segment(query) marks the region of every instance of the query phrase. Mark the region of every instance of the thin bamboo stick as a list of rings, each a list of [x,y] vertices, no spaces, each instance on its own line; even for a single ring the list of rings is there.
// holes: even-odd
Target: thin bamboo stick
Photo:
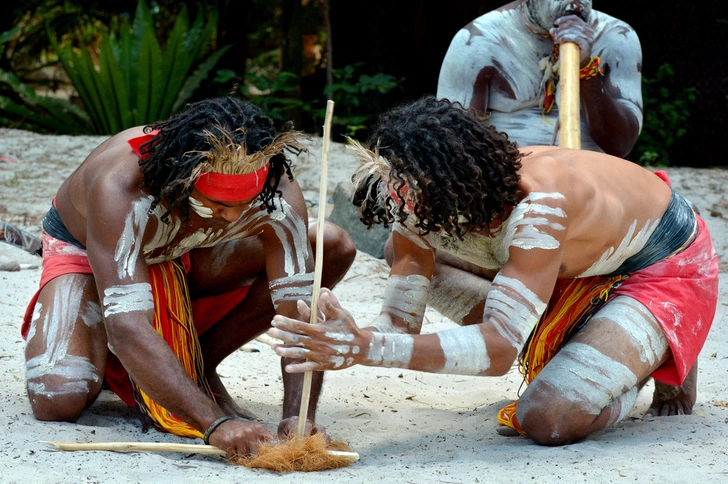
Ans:
[[[323,257],[324,233],[324,225],[326,213],[327,199],[328,158],[330,134],[334,105],[334,101],[328,99],[326,110],[324,125],[319,196],[317,233],[313,290],[310,311],[310,324],[317,323],[318,307],[318,301],[321,285]],[[304,372],[304,378],[297,430],[296,435],[302,439],[305,435],[305,429],[309,405],[312,380],[312,372]]]

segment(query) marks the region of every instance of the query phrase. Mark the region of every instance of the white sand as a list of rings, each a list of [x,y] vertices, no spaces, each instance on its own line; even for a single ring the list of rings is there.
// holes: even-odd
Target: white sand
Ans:
[[[134,412],[108,391],[75,424],[39,422],[32,416],[25,392],[23,342],[18,331],[27,302],[37,287],[40,271],[0,272],[0,428],[6,428],[0,459],[0,483],[36,483],[241,482],[252,478],[259,482],[409,482],[414,483],[557,482],[724,482],[728,480],[728,322],[728,273],[728,197],[723,193],[728,183],[728,170],[668,169],[674,187],[697,204],[708,224],[721,259],[721,296],[713,328],[700,358],[699,391],[693,415],[641,420],[651,401],[652,384],[645,386],[631,415],[615,427],[596,434],[578,444],[554,448],[537,446],[525,437],[501,437],[495,432],[497,410],[517,396],[521,379],[515,368],[504,378],[475,378],[363,367],[328,373],[317,416],[333,438],[347,441],[362,458],[353,466],[333,471],[281,475],[268,471],[235,467],[216,457],[193,454],[66,452],[50,450],[40,441],[128,441],[202,443],[152,430],[143,435]],[[17,159],[17,163],[0,163],[0,219],[34,231],[58,185],[103,137],[44,136],[16,130],[0,130],[0,154]],[[274,431],[280,418],[282,393],[278,359],[268,347],[256,342],[259,353],[236,352],[219,367],[230,393]],[[361,324],[376,316],[388,269],[384,262],[361,252],[348,275],[334,292]],[[332,193],[335,183],[347,181],[355,162],[334,142],[331,150],[328,187]],[[308,200],[317,201],[319,180],[317,163],[313,158],[300,160],[299,178]],[[37,264],[38,259],[0,242],[0,259]],[[429,309],[424,331],[435,331],[454,325]]]

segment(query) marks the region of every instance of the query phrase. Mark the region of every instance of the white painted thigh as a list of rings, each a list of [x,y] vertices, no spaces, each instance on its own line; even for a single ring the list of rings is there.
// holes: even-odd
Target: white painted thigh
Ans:
[[[620,296],[609,302],[554,356],[528,388],[518,405],[519,419],[534,408],[552,405],[575,409],[596,416],[615,401],[619,401],[620,408],[611,420],[623,417],[632,408],[639,385],[669,356],[669,346],[655,319],[644,305],[630,297]],[[630,396],[622,398],[625,393]]]
[[[34,310],[26,348],[26,380],[31,399],[40,396],[50,398],[67,394],[89,393],[99,386],[102,378],[101,371],[105,357],[105,334],[100,307],[92,277],[83,275],[68,275],[57,278],[45,287]]]
[[[656,319],[642,303],[628,296],[617,296],[598,311],[584,329],[573,340],[578,341],[584,341],[608,354],[613,354],[631,368],[638,376],[640,381],[644,379],[663,363],[669,356],[670,349],[666,338]]]

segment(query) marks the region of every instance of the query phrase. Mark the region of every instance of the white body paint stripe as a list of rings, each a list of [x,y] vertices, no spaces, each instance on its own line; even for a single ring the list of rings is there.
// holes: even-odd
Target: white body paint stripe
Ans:
[[[520,351],[527,338],[546,309],[547,304],[539,299],[537,295],[533,292],[518,279],[508,277],[498,273],[494,279],[487,299],[483,316],[483,322],[490,321],[498,332],[516,349]]]
[[[564,219],[568,216],[560,207],[553,207],[543,204],[541,200],[564,200],[565,198],[562,194],[555,192],[551,193],[533,192],[524,198],[513,210],[506,223],[506,237],[507,245],[527,250],[534,249],[554,250],[560,246],[558,240],[548,233],[544,232],[542,228],[548,228],[559,231],[565,230],[565,226],[544,216],[549,216]]]
[[[28,391],[31,395],[38,395],[53,399],[54,396],[73,394],[87,394],[89,391],[89,386],[88,381],[82,380],[66,381],[59,385],[60,389],[54,391],[48,390],[47,391],[44,383],[40,383],[28,381],[27,383]]]
[[[103,305],[105,309],[104,316],[108,317],[115,314],[137,311],[146,311],[154,309],[154,304],[151,285],[145,282],[118,286],[109,287],[104,290]]]
[[[118,275],[119,279],[134,278],[135,269],[138,258],[143,248],[142,243],[147,222],[148,222],[148,212],[151,205],[151,199],[146,197],[134,201],[130,211],[126,217],[124,228],[115,250],[114,259],[118,265]]]
[[[373,337],[369,347],[368,358],[373,362],[373,366],[377,366],[397,368],[408,368],[411,360],[414,343],[412,336],[403,334],[395,334],[391,333],[387,334],[377,333],[373,333]]]
[[[392,333],[396,332],[391,318],[389,314],[379,314],[368,326],[376,329],[380,333]]]
[[[618,296],[609,302],[594,316],[593,320],[605,319],[619,325],[625,332],[638,352],[642,362],[653,365],[662,358],[669,349],[669,345],[655,318],[643,304],[628,296]]]
[[[46,355],[40,355],[30,359],[26,363],[26,379],[33,380],[48,375],[60,376],[72,380],[78,380],[99,381],[99,377],[97,373],[96,368],[87,357],[71,355],[66,355],[63,360],[56,362],[51,366]]]
[[[565,346],[548,364],[535,380],[534,384],[547,385],[553,388],[556,393],[573,402],[589,414],[598,415],[616,398],[636,385],[637,377],[628,367],[606,355],[589,345],[581,343],[570,343]]]
[[[314,273],[302,273],[276,279],[269,282],[270,294],[275,307],[277,310],[281,303],[302,300],[309,302],[312,300]]]
[[[429,304],[444,316],[459,324],[462,324],[463,319],[471,312],[476,305],[487,297],[488,289],[478,292],[476,288],[470,286],[471,291],[464,290],[458,282],[448,278],[435,276],[433,278],[431,288],[429,292]]]
[[[661,220],[657,219],[654,223],[650,223],[650,219],[646,221],[642,229],[635,235],[636,221],[631,224],[620,244],[616,249],[613,247],[608,248],[596,262],[588,269],[576,277],[587,277],[597,275],[608,274],[618,269],[626,259],[638,253],[645,245]]]
[[[451,328],[437,333],[445,359],[444,367],[438,373],[482,376],[490,367],[490,361],[485,341],[478,325],[472,325],[459,328]]]
[[[635,386],[615,399],[612,405],[612,414],[606,426],[611,426],[619,422],[625,418],[634,407],[639,392],[637,387]]]
[[[384,293],[384,299],[382,311],[387,312],[403,320],[411,331],[419,331],[422,324],[422,320],[426,309],[430,280],[422,275],[413,274],[407,276],[393,275],[389,276]]]
[[[190,208],[202,218],[212,218],[213,214],[213,210],[210,208],[203,205],[204,204],[190,195],[188,198]]]

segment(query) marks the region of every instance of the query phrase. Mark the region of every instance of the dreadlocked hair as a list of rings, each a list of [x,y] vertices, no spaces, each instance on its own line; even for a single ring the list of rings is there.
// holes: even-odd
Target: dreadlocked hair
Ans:
[[[228,149],[231,143],[249,155],[263,151],[278,140],[272,120],[263,114],[258,107],[232,95],[200,101],[187,106],[185,110],[164,120],[145,127],[144,132],[159,131],[152,139],[140,147],[141,158],[139,163],[144,179],[141,186],[148,187],[154,198],[150,210],[163,201],[166,208],[161,220],[168,222],[171,211],[178,209],[184,220],[189,216],[188,198],[194,187],[194,177],[199,171],[199,165],[214,161],[216,151],[224,147]],[[273,199],[283,194],[278,188],[281,178],[285,173],[291,181],[293,177],[290,162],[284,151],[300,154],[306,148],[294,139],[302,133],[284,133],[288,142],[279,144],[280,149],[269,157],[269,172],[262,191],[258,197],[262,203],[262,209],[272,212],[275,207]]]
[[[443,231],[450,236],[463,237],[469,227],[489,227],[493,219],[505,216],[507,207],[517,205],[517,185],[522,155],[515,144],[507,136],[488,123],[486,116],[445,99],[439,100],[432,96],[426,96],[414,102],[397,107],[382,115],[370,139],[369,149],[353,145],[364,163],[353,176],[354,188],[353,202],[362,214],[361,220],[369,226],[378,223],[404,222],[410,216],[404,211],[407,201],[414,204],[414,210],[410,210],[422,235]],[[398,197],[391,197],[390,190],[394,191]]]

